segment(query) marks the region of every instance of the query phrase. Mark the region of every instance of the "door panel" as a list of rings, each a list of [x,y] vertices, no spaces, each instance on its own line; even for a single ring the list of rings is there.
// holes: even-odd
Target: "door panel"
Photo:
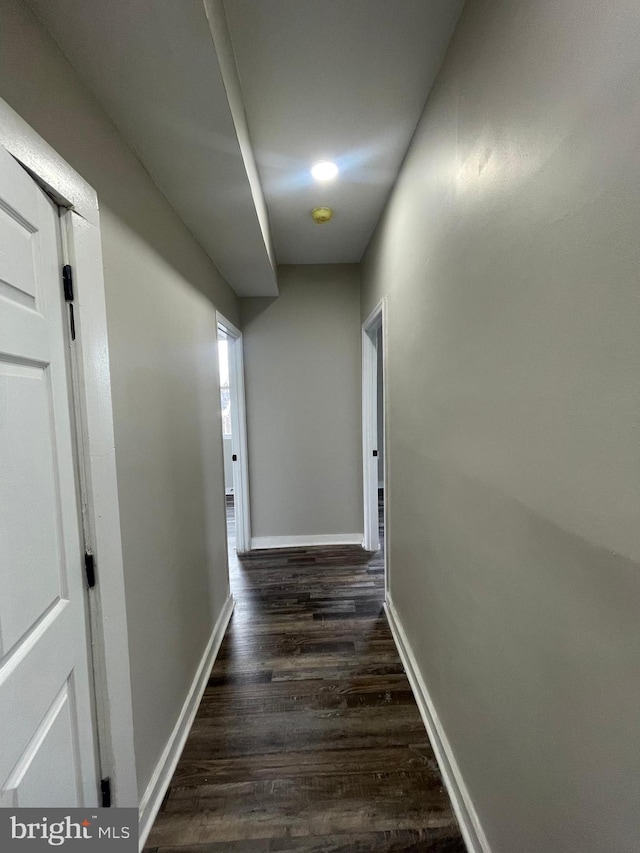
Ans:
[[[0,293],[8,298],[35,308],[37,288],[36,259],[34,232],[38,231],[31,223],[38,222],[38,198],[33,192],[25,193],[24,177],[30,180],[24,173],[20,175],[15,172],[16,168],[23,172],[15,162],[8,162],[9,155],[4,150],[0,151],[5,168],[0,167],[2,174],[2,188],[0,192],[0,199],[6,200],[19,199],[18,207],[6,206],[0,201]]]
[[[47,367],[0,362],[0,409],[8,415],[0,447],[0,468],[3,478],[2,491],[7,503],[11,503],[10,518],[21,523],[9,526],[3,539],[3,548],[8,566],[2,580],[3,595],[0,599],[0,654],[6,655],[20,639],[25,637],[46,609],[61,596],[60,582],[63,560],[57,515],[49,510],[57,505],[56,480],[52,462],[54,458],[54,431],[49,376]],[[31,488],[36,481],[40,488]]]
[[[73,687],[67,682],[46,714],[6,784],[3,806],[21,807],[46,802],[48,807],[62,807],[67,808],[79,806],[76,781],[79,770],[75,747],[75,740],[73,728],[74,711],[72,705]],[[69,756],[73,758],[70,763]]]
[[[33,235],[25,225],[18,221],[5,210],[0,209],[0,265],[3,271],[2,279],[5,286],[6,295],[32,308],[36,308],[36,279],[33,248]]]
[[[0,804],[27,807],[96,805],[98,788],[91,700],[83,564],[73,449],[64,302],[62,295],[58,213],[56,207],[14,160],[0,148],[0,590]]]

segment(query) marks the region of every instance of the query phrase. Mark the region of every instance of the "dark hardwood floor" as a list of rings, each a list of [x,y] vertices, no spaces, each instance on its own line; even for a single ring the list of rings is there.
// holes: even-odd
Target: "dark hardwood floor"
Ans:
[[[147,853],[309,853],[430,851],[434,853],[464,853],[465,849],[431,748],[390,633],[383,610],[384,569],[381,552],[373,556],[356,547],[326,547],[255,552],[232,562],[232,586],[237,605],[183,754],[146,846]],[[233,511],[230,507],[230,531],[233,536]]]

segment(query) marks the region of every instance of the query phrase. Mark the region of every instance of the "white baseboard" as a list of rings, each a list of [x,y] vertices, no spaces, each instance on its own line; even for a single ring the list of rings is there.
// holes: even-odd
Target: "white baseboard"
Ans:
[[[143,849],[167,790],[185,744],[221,644],[234,607],[233,596],[229,595],[217,620],[178,719],[159,760],[139,805],[139,833],[140,839],[139,850]]]
[[[392,634],[403,664],[439,766],[469,853],[492,853],[476,812],[469,792],[463,779],[447,737],[420,672],[412,650],[391,599],[388,595],[385,609]]]
[[[336,534],[295,536],[251,537],[251,550],[276,549],[280,548],[303,547],[307,547],[327,545],[362,545],[363,539],[363,534],[359,533],[348,534]]]

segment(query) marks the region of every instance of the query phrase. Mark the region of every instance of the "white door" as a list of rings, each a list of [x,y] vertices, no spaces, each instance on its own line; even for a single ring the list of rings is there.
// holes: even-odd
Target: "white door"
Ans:
[[[71,410],[67,358],[66,311],[62,292],[58,209],[7,152],[0,148],[0,807],[65,807],[97,805],[98,789],[92,711],[83,567],[70,415]]]

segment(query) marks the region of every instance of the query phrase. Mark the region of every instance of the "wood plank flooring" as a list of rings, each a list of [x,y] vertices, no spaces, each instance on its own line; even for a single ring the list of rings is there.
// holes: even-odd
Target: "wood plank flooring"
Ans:
[[[148,853],[354,853],[420,851],[435,853],[464,853],[465,849],[424,728],[383,613],[383,568],[381,552],[373,557],[355,546],[255,552],[232,563],[232,586],[237,605],[183,754],[145,848]]]

